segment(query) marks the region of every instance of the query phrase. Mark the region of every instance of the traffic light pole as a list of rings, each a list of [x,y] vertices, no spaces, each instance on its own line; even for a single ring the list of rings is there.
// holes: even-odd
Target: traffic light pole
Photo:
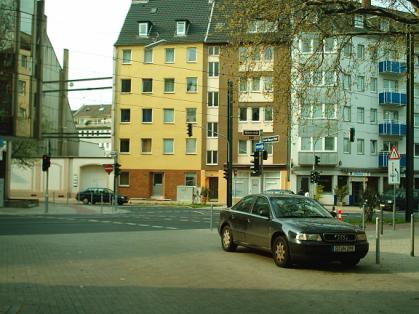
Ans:
[[[260,185],[260,193],[263,193],[264,191],[264,179],[263,162],[263,149],[262,151],[262,156],[260,156],[260,178],[261,176]],[[260,131],[260,142],[262,142],[263,130],[262,128]],[[256,152],[260,155],[260,151]]]
[[[232,145],[233,133],[233,116],[232,112],[233,102],[233,83],[230,79],[228,82],[227,112],[227,168],[228,172],[227,185],[227,207],[232,207],[232,182],[233,168],[232,161],[233,149]]]
[[[45,175],[46,179],[45,188],[45,214],[47,214],[49,209],[48,206],[49,208],[49,166],[45,172],[47,174]],[[47,156],[50,156],[50,140],[47,140]]]

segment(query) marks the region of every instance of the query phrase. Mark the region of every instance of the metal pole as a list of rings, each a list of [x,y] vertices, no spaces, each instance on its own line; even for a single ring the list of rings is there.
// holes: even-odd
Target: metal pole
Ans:
[[[379,228],[380,224],[380,218],[378,217],[376,217],[376,264],[380,264],[380,232]]]
[[[362,210],[362,230],[366,231],[365,230],[365,203],[363,203]]]
[[[230,79],[228,82],[227,111],[227,168],[228,172],[227,185],[227,207],[232,207],[232,188],[233,166],[233,162],[232,158],[233,154],[233,83]]]
[[[383,207],[381,207],[380,212],[380,221],[381,219],[380,230],[382,236],[383,234],[383,227],[384,223],[383,214]]]
[[[45,213],[48,213],[49,199],[49,166],[46,171],[46,177],[45,194]],[[48,140],[47,143],[47,156],[50,157],[50,151],[51,153],[50,144],[50,140]]]
[[[264,191],[264,179],[263,162],[263,150],[256,153],[260,154],[259,155],[260,165],[261,178],[260,183],[261,184],[260,189],[260,193],[263,193]],[[263,130],[264,129],[261,129],[259,134],[260,136],[260,140],[258,141],[262,142]]]
[[[414,257],[414,239],[415,235],[414,224],[414,215],[412,212],[411,217],[411,247],[410,256]]]
[[[90,204],[93,205],[93,191],[91,191],[90,195],[91,193],[90,198]]]
[[[210,229],[212,232],[213,228],[213,204],[211,204],[211,208],[210,217],[211,215],[210,220]]]
[[[395,205],[396,207],[395,201],[396,203],[395,194],[395,184],[393,184],[393,215],[392,213],[393,217],[393,230],[397,229],[396,228],[395,223]]]
[[[413,162],[414,153],[413,149],[414,143],[414,75],[414,55],[415,51],[414,42],[414,35],[411,31],[410,26],[408,26],[407,34],[406,47],[407,74],[406,85],[407,95],[406,118],[406,173],[405,189],[406,191],[406,200],[405,221],[409,222],[413,208],[413,196],[414,176],[413,178],[414,170],[414,160]]]
[[[101,214],[103,214],[103,191],[101,191]]]

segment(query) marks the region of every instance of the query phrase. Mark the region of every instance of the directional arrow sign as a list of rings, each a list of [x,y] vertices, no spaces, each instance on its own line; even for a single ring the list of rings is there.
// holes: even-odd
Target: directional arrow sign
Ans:
[[[263,151],[264,149],[264,144],[263,142],[259,142],[255,144],[255,150],[258,151]]]
[[[262,141],[265,143],[274,143],[279,141],[279,135],[273,135],[275,136],[270,136],[262,138]]]

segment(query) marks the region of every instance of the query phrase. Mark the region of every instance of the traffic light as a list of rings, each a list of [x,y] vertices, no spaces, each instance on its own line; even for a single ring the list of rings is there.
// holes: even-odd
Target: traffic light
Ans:
[[[253,157],[253,160],[251,160],[251,164],[252,163],[250,167],[251,171],[251,175],[254,176],[259,176],[261,172],[260,165],[260,155],[259,151],[257,151],[250,155]]]
[[[48,171],[49,168],[51,164],[50,160],[50,156],[47,155],[43,155],[42,158],[42,171]]]
[[[317,171],[315,171],[315,181],[317,184],[320,180],[320,173]]]
[[[224,172],[223,170],[224,174],[224,177],[227,181],[229,178],[229,174],[228,167],[225,163],[224,165]]]
[[[118,163],[115,163],[114,166],[114,174],[115,176],[119,176],[120,174],[120,166],[122,166]]]
[[[354,142],[355,138],[355,128],[350,128],[349,133],[349,138],[350,142]]]
[[[192,135],[192,123],[187,123],[187,134],[190,138]]]
[[[263,150],[263,155],[262,153],[263,157],[263,160],[267,160],[268,158],[268,152],[265,150]]]
[[[315,165],[318,166],[320,162],[320,156],[317,156],[316,154],[315,159]]]
[[[315,183],[316,181],[316,175],[315,171],[311,171],[310,176],[310,181],[311,183]]]

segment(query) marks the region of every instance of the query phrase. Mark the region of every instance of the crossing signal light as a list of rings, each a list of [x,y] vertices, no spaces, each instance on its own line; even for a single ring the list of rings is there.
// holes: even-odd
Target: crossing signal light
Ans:
[[[315,159],[315,165],[318,166],[320,162],[320,156],[317,156],[316,154]]]
[[[355,128],[350,128],[349,132],[349,136],[350,142],[354,142],[355,138]]]
[[[192,135],[192,123],[187,123],[187,134],[190,138]]]
[[[258,176],[261,174],[260,163],[260,153],[257,151],[250,155],[254,158],[253,159],[251,162],[251,166],[250,167],[251,171],[251,175],[254,176]]]
[[[43,155],[42,158],[42,171],[48,171],[49,168],[51,164],[50,160],[50,156],[47,155]]]
[[[224,177],[227,181],[229,178],[229,174],[228,167],[225,163],[224,168],[224,172],[223,170],[224,174]]]
[[[310,181],[311,183],[315,183],[319,182],[320,178],[320,173],[317,171],[313,171],[315,170],[311,171],[310,176]]]
[[[264,149],[262,154],[263,156],[263,160],[267,160],[268,158],[268,152],[265,150]]]
[[[115,163],[114,166],[114,174],[115,176],[119,176],[120,174],[120,169],[121,165],[119,163]]]

